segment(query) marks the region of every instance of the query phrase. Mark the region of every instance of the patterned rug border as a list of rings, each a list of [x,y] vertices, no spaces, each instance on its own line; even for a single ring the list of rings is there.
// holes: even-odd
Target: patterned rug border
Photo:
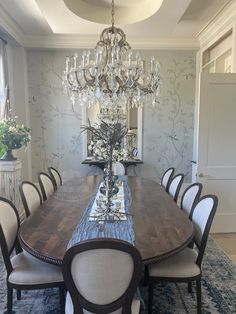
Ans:
[[[236,313],[236,266],[214,240],[210,237],[208,243],[203,263],[202,293],[203,299],[202,314],[230,314]],[[194,289],[190,295],[187,291],[187,285],[183,283],[181,284],[169,284],[159,283],[154,290],[154,301],[153,314],[161,313],[166,314],[189,314],[196,313],[196,294]],[[48,290],[28,291],[23,292],[21,301],[16,301],[16,293],[14,293],[13,309],[15,314],[60,314],[58,289],[46,289]],[[6,313],[6,275],[1,254],[0,254],[0,313]],[[146,304],[147,296],[147,288],[142,286],[141,292]],[[141,314],[146,314],[148,310],[142,309]]]

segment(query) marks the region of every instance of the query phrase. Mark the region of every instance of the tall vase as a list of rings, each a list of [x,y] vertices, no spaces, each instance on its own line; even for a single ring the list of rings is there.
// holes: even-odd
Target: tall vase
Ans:
[[[18,159],[12,154],[12,149],[7,149],[7,150],[3,156],[2,156],[0,160],[3,161],[14,161]]]

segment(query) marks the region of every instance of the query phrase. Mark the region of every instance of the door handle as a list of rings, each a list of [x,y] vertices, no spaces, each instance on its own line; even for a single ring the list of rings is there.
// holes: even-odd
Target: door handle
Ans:
[[[203,173],[201,173],[197,176],[201,178],[206,177],[210,177],[210,176]]]

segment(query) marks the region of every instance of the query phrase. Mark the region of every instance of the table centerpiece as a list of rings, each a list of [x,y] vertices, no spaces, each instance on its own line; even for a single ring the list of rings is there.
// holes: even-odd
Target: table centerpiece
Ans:
[[[106,221],[114,221],[114,212],[111,207],[112,207],[112,201],[113,195],[117,193],[119,189],[116,184],[117,177],[113,175],[113,162],[117,161],[119,157],[118,151],[122,149],[121,144],[124,137],[127,133],[127,129],[124,125],[119,122],[112,121],[108,123],[103,121],[98,125],[92,126],[89,121],[87,126],[82,126],[83,131],[91,132],[98,145],[103,148],[103,156],[106,156],[107,163],[104,169],[104,173],[102,185],[100,189],[100,192],[105,195],[106,201],[105,208],[101,215],[100,219],[102,218]],[[92,144],[95,146],[96,150],[96,145]]]

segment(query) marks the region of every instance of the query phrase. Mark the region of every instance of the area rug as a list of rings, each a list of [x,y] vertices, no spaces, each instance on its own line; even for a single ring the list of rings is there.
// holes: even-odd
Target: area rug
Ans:
[[[209,239],[203,266],[202,291],[202,296],[203,302],[202,309],[204,314],[214,313],[231,314],[236,313],[236,267],[216,244],[212,239]],[[155,287],[154,294],[154,299],[153,314],[161,313],[166,314],[191,314],[196,313],[196,301],[195,286],[191,294],[187,293],[187,284],[174,284],[160,284]],[[16,300],[16,293],[14,296],[13,309],[13,313],[20,314],[60,314],[59,299],[59,294],[57,289],[48,289],[39,291],[24,291],[22,294],[22,299],[19,301]],[[5,271],[2,259],[0,255],[0,314],[6,313],[6,300]],[[142,303],[145,304],[147,300],[147,288],[141,286]],[[141,314],[147,314],[147,309],[143,305],[141,310]]]

